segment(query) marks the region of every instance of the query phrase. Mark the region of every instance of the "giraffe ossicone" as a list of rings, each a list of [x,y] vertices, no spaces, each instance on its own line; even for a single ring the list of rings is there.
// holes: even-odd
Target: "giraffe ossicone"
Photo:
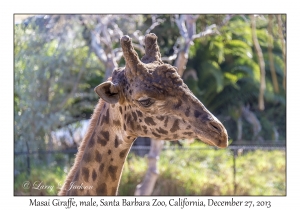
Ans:
[[[76,155],[75,162],[67,177],[66,181],[58,195],[116,195],[124,163],[128,153],[136,137],[148,137],[159,140],[175,140],[189,138],[196,138],[210,145],[224,148],[228,146],[228,137],[226,129],[218,119],[206,109],[204,105],[198,100],[184,83],[177,72],[175,67],[162,62],[156,35],[152,33],[145,36],[145,54],[140,60],[133,46],[130,36],[124,36],[120,39],[126,66],[114,70],[109,80],[97,86],[94,90],[101,97],[94,111],[88,131],[83,140]]]

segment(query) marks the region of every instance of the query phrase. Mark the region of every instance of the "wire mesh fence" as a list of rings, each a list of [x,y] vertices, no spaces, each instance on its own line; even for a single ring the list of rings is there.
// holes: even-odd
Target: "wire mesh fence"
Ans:
[[[241,173],[248,177],[249,170],[257,170],[249,168],[247,165],[241,165],[238,161],[243,159],[249,152],[260,151],[263,153],[269,151],[280,151],[286,155],[286,146],[283,144],[261,144],[259,145],[232,145],[225,149],[218,149],[214,147],[203,146],[165,146],[161,154],[161,158],[167,156],[166,158],[170,158],[170,164],[178,164],[177,161],[184,165],[181,170],[186,170],[187,173],[193,173],[193,169],[185,169],[185,166],[191,168],[193,168],[193,164],[207,164],[207,167],[211,167],[211,171],[218,171],[217,166],[211,166],[212,164],[219,165],[223,164],[226,168],[226,174],[221,171],[218,172],[219,176],[223,176],[230,183],[231,194],[234,195],[241,194],[239,185],[241,180]],[[32,170],[41,166],[45,166],[51,168],[59,167],[64,168],[64,172],[67,173],[74,162],[75,154],[77,153],[77,149],[67,149],[69,150],[49,151],[16,152],[14,154],[14,173],[15,177],[22,173],[30,174]],[[143,156],[150,150],[150,146],[133,146],[128,156],[127,162],[130,162],[131,156]],[[227,153],[215,162],[211,161],[210,155],[218,152]],[[183,157],[184,161],[169,155],[175,152],[178,157],[178,155],[185,154]],[[196,157],[198,153],[209,154],[206,156],[202,156]],[[278,174],[274,176],[281,176],[285,177],[285,174]],[[257,158],[261,158],[260,162],[266,161],[261,157]],[[263,173],[274,173],[271,171],[266,171]],[[191,156],[187,156],[187,154],[192,154]],[[206,157],[210,161],[206,160]],[[268,170],[267,168],[262,170]],[[280,180],[286,180],[284,178]],[[215,157],[219,155],[216,154]],[[225,166],[224,161],[226,161]],[[211,152],[213,153],[206,153]]]

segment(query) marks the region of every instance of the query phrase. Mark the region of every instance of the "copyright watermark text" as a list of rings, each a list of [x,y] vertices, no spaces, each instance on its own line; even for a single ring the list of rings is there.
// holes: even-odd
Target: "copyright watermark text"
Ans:
[[[64,188],[68,191],[72,190],[73,189],[92,189],[93,187],[94,186],[85,185],[82,183],[71,182],[69,185],[69,186],[62,185],[59,183],[56,185],[52,185],[46,184],[42,181],[32,181],[34,182],[28,181],[24,181],[22,185],[23,189],[29,190],[27,189],[42,190],[52,191],[55,189],[61,190],[60,189]]]

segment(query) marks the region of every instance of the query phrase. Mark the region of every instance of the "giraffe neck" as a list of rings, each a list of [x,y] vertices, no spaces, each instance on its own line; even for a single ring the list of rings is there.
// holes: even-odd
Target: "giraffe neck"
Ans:
[[[123,124],[122,119],[120,116],[119,107],[116,105],[110,105],[105,102],[99,115],[96,123],[94,127],[91,131],[92,133],[86,140],[85,144],[82,143],[79,149],[82,153],[81,157],[76,157],[73,173],[73,177],[71,177],[68,186],[64,186],[66,196],[67,195],[116,195],[122,172],[123,167],[128,153],[132,145],[133,141],[132,137],[126,135],[121,126]],[[77,167],[75,166],[77,161]]]

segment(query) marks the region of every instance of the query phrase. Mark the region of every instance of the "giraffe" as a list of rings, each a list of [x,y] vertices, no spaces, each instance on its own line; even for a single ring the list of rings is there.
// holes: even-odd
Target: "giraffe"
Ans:
[[[145,36],[145,55],[140,59],[133,47],[131,39],[128,35],[123,36],[120,41],[125,61],[125,67],[114,70],[111,78],[97,86],[94,90],[100,98],[96,106],[87,132],[78,150],[74,164],[69,173],[59,195],[117,195],[118,188],[124,163],[128,153],[135,139],[140,136],[153,138],[159,140],[177,140],[187,138],[196,138],[206,143],[221,148],[228,147],[228,137],[226,129],[218,119],[206,109],[204,105],[194,96],[177,72],[175,67],[162,62],[156,35],[152,33]]]

